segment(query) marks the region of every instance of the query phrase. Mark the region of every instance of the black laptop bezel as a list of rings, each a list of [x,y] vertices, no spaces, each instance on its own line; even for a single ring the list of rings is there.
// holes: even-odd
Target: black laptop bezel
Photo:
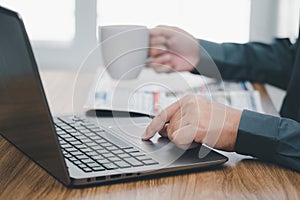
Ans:
[[[57,156],[59,160],[59,164],[61,168],[60,175],[52,173],[46,166],[43,166],[29,155],[29,154],[24,151],[19,147],[12,141],[11,142],[10,138],[6,137],[4,133],[0,132],[1,136],[4,138],[28,157],[35,163],[43,169],[52,176],[54,177],[65,186],[70,187],[71,185],[71,181],[65,160],[63,156],[56,132],[54,127],[54,123],[52,117],[48,104],[44,90],[35,58],[32,49],[28,35],[26,31],[24,23],[21,16],[16,12],[0,6],[0,12],[5,15],[15,18],[18,22],[20,26],[27,51],[28,51],[30,61],[31,61],[33,69],[33,75],[36,81],[43,99],[43,103],[47,111],[50,126],[49,127],[49,128],[53,134],[54,139],[56,143],[54,147],[57,152]]]

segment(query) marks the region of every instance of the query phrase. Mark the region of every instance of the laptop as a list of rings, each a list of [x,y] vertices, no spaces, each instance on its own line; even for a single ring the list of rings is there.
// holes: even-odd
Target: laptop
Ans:
[[[206,168],[213,166],[219,166],[227,161],[226,157],[204,145],[188,150],[179,149],[170,141],[157,135],[152,141],[141,141],[140,136],[150,120],[148,117],[132,117],[122,116],[116,117],[104,116],[99,121],[99,116],[91,116],[88,112],[83,114],[56,117],[51,114],[32,49],[23,23],[19,13],[0,7],[0,128],[0,132],[3,137],[56,179],[68,187],[80,187],[98,184],[104,184],[149,178]],[[129,125],[133,120],[135,125]],[[113,124],[118,121],[118,125]]]

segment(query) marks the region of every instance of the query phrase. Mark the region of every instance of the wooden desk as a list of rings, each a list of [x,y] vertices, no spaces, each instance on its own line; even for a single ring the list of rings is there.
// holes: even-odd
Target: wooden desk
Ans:
[[[234,153],[226,153],[230,160],[223,169],[212,170],[208,170],[196,173],[140,181],[88,188],[84,189],[70,189],[66,188],[31,161],[2,138],[0,138],[0,199],[109,199],[216,199],[300,199],[300,174],[271,164],[264,163],[243,157]],[[58,113],[66,112],[71,109],[72,88],[72,84],[75,77],[74,74],[68,73],[47,72],[43,74],[43,80],[46,84],[45,86],[53,112]],[[264,109],[269,113],[277,114],[264,88],[260,85],[255,84],[255,88],[260,90],[262,97]]]

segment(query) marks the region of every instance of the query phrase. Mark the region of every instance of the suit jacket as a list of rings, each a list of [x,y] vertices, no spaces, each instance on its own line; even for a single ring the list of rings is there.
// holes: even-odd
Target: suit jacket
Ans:
[[[208,69],[213,65],[209,61],[209,56],[213,60],[221,74],[222,79],[227,80],[247,80],[255,82],[269,83],[287,91],[280,113],[282,117],[277,117],[266,115],[244,110],[242,116],[239,126],[235,150],[239,153],[253,156],[264,160],[269,161],[300,171],[300,74],[300,54],[299,39],[294,45],[287,39],[275,39],[272,44],[266,44],[254,42],[250,42],[245,44],[225,43],[221,44],[200,40],[201,49],[200,52],[200,61],[194,73],[201,73],[207,75],[212,75]]]

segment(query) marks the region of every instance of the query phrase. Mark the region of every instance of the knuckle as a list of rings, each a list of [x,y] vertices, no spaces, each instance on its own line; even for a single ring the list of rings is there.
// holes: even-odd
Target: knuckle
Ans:
[[[195,142],[203,142],[203,140],[206,134],[205,130],[199,130],[198,128],[198,131],[196,135],[195,136],[195,140],[194,138]]]
[[[198,96],[195,94],[188,94],[184,96],[184,99],[188,100],[193,99],[194,99]]]
[[[183,105],[188,106],[192,106],[196,104],[197,102],[197,95],[195,94],[189,94],[185,96],[184,96],[182,100]]]
[[[174,140],[173,129],[171,125],[170,124],[167,128],[167,134],[168,138],[172,141]]]

